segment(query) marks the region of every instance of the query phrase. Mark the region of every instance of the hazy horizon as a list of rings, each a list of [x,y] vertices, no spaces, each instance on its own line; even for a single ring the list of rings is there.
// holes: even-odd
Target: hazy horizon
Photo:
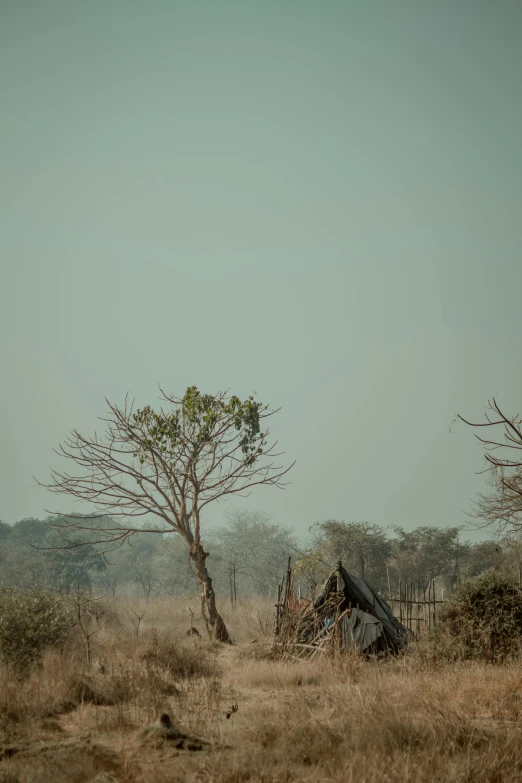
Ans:
[[[89,434],[105,411],[104,397],[120,403],[128,391],[141,405],[158,401],[158,384],[180,395],[191,384],[211,393],[224,388],[244,397],[256,390],[260,399],[281,408],[272,429],[294,467],[287,490],[259,490],[238,506],[263,510],[301,535],[320,519],[366,520],[382,526],[461,525],[478,491],[484,488],[482,451],[465,425],[449,427],[456,413],[478,420],[492,395],[508,414],[519,413],[522,378],[519,356],[522,225],[522,101],[522,7],[510,1],[453,3],[255,2],[70,2],[49,0],[44,3],[0,2],[0,81],[2,86],[1,227],[2,412],[0,433],[1,519],[12,522],[53,509],[70,512],[75,505],[33,488],[33,474],[44,482],[57,461],[52,451],[73,427]],[[208,511],[210,522],[221,521],[223,506]]]

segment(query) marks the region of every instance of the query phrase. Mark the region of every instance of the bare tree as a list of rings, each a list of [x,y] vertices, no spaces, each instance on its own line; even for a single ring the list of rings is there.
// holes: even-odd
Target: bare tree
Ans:
[[[114,516],[118,523],[114,526],[96,525],[97,513],[75,519],[69,518],[63,523],[89,532],[104,552],[121,545],[137,532],[164,533],[172,530],[182,536],[188,546],[190,561],[201,588],[202,612],[209,634],[220,641],[231,642],[228,631],[216,607],[215,592],[205,563],[208,555],[202,543],[201,517],[206,506],[232,495],[247,495],[255,485],[284,486],[283,479],[292,466],[285,468],[273,461],[282,455],[275,451],[277,442],[268,443],[269,431],[264,422],[277,411],[255,400],[253,395],[244,401],[225,392],[204,395],[193,385],[181,398],[161,391],[163,402],[169,406],[155,411],[149,406],[134,410],[134,402],[127,397],[122,408],[107,401],[108,414],[100,419],[106,425],[103,436],[84,437],[75,429],[55,453],[75,464],[79,470],[74,474],[53,470],[51,483],[45,486],[53,492],[70,496],[79,501],[91,503],[99,514]],[[130,520],[152,514],[162,525],[158,528],[142,529]]]
[[[88,667],[91,668],[93,647],[93,637],[103,629],[105,619],[103,608],[101,610],[97,605],[101,598],[94,598],[91,593],[83,589],[78,585],[75,593],[71,595],[71,601],[76,621],[83,643]]]
[[[266,597],[273,596],[281,575],[287,567],[288,555],[294,557],[298,551],[297,544],[291,532],[272,520],[271,516],[261,511],[233,509],[225,514],[227,525],[212,531],[212,573],[222,586],[226,582],[230,595],[231,606],[235,607],[238,594],[254,593]]]
[[[487,465],[481,473],[488,473],[490,489],[488,494],[481,493],[472,516],[483,521],[483,526],[494,526],[499,533],[522,528],[522,418],[519,414],[511,419],[503,413],[494,398],[488,404],[488,409],[493,414],[485,413],[486,422],[472,423],[460,415],[456,416],[465,423],[473,427],[501,428],[503,434],[498,433],[498,439],[488,439],[475,433],[475,437],[483,444],[485,451],[484,455]]]

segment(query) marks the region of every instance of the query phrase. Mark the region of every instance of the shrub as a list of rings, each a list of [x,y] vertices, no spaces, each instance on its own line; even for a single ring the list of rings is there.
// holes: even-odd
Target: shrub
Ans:
[[[168,671],[173,678],[188,678],[211,677],[216,676],[217,668],[214,660],[201,648],[187,648],[166,642],[162,644],[152,644],[144,653],[142,657],[145,663],[155,665]]]
[[[77,616],[78,602],[78,596],[80,599],[80,604],[83,608],[86,615],[99,627],[107,627],[118,628],[123,625],[121,617],[116,607],[112,606],[108,600],[97,597],[93,597],[88,591],[82,591],[73,593],[68,596],[69,606],[73,606],[73,611]]]
[[[427,639],[427,647],[431,652],[431,656],[452,660],[467,660],[476,659],[491,662],[500,662],[520,654],[522,638],[522,590],[502,574],[489,570],[461,585],[455,594],[445,605],[440,614],[438,624]]]
[[[34,590],[23,592],[12,589],[0,589],[0,654],[4,661],[19,668],[23,668],[40,659],[45,649],[62,647],[73,633],[74,624],[63,597],[41,590]]]

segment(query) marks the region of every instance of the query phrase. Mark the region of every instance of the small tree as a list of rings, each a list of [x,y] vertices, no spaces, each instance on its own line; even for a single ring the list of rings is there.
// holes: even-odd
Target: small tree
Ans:
[[[263,422],[276,411],[250,397],[244,401],[223,392],[204,394],[192,385],[181,398],[161,392],[168,409],[154,410],[149,406],[134,411],[134,404],[127,396],[121,408],[107,400],[108,414],[101,419],[107,427],[103,436],[84,437],[76,429],[55,452],[80,468],[76,474],[52,470],[52,481],[46,487],[55,493],[69,495],[79,501],[92,503],[96,511],[123,520],[113,527],[96,525],[97,514],[65,521],[65,525],[102,535],[95,541],[106,551],[125,542],[133,535],[144,530],[129,523],[130,519],[153,515],[161,524],[160,528],[148,528],[147,532],[161,534],[170,530],[179,534],[188,546],[190,559],[201,588],[202,612],[209,634],[221,641],[230,642],[228,631],[217,609],[214,590],[206,563],[207,555],[202,542],[202,513],[209,504],[233,495],[245,495],[256,485],[283,486],[283,478],[290,469],[274,463],[276,443],[268,443],[269,430]]]
[[[156,595],[159,593],[160,585],[158,570],[158,565],[153,551],[140,551],[129,561],[129,570],[132,569],[132,573],[136,582],[140,585],[145,601],[148,602],[151,594]]]
[[[89,592],[83,589],[78,585],[76,591],[71,594],[70,598],[72,613],[75,618],[77,628],[80,635],[86,656],[87,665],[90,669],[92,661],[92,653],[95,646],[94,638],[103,628],[106,617],[103,608],[99,606],[100,598],[96,598]]]
[[[294,568],[294,576],[298,577],[299,583],[303,583],[310,595],[312,601],[315,601],[319,587],[325,582],[331,572],[332,568],[323,558],[321,552],[313,552],[302,555],[295,563]]]

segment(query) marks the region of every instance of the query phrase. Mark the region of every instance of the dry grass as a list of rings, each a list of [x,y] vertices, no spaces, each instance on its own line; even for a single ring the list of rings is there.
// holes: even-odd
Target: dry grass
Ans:
[[[137,636],[130,620],[122,626],[106,627],[96,644],[99,664],[87,672],[79,645],[63,657],[52,654],[25,679],[15,679],[12,672],[0,670],[0,781],[7,783],[82,783],[194,781],[212,783],[306,781],[352,781],[360,783],[422,781],[496,783],[519,780],[522,775],[522,666],[516,662],[500,666],[471,663],[430,668],[419,658],[369,663],[354,655],[309,663],[270,661],[264,656],[263,608],[247,602],[234,614],[231,625],[234,638],[240,642],[235,647],[219,646],[185,636],[189,623],[184,606],[160,599],[145,606],[149,618]],[[185,737],[205,737],[211,744],[189,743],[181,748],[157,731],[142,732],[166,712]],[[152,745],[146,737],[157,737]]]
[[[177,600],[167,597],[159,597],[146,601],[142,599],[118,598],[114,599],[114,612],[131,629],[137,613],[142,616],[139,633],[140,637],[155,628],[175,640],[185,639],[190,626],[190,608],[194,613],[194,626],[203,638],[206,634],[200,611],[200,600],[198,596],[181,600]],[[234,642],[241,643],[256,640],[261,641],[270,637],[273,626],[273,602],[256,599],[244,599],[238,601],[236,610],[232,610],[227,602],[219,608]]]

